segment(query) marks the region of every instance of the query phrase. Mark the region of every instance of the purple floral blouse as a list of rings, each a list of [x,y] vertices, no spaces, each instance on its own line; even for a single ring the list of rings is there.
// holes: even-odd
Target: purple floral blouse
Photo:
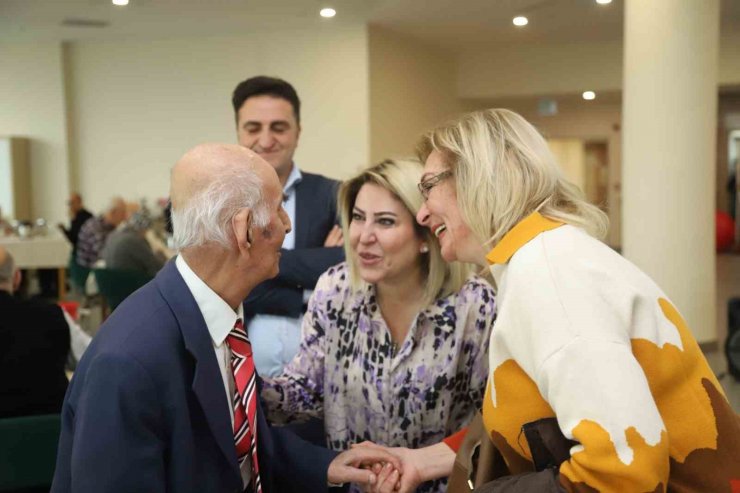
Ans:
[[[302,327],[302,340],[297,354],[281,375],[273,379],[265,379],[261,397],[269,416],[279,419],[293,419],[301,415],[323,417],[328,447],[335,450],[347,450],[351,444],[369,440],[382,445],[416,448],[434,444],[466,425],[481,406],[488,374],[488,345],[496,310],[493,290],[483,278],[471,276],[459,292],[440,299],[419,313],[402,344],[396,350],[377,303],[373,285],[357,292],[351,289],[347,264],[342,263],[331,268],[321,276],[311,297]],[[446,479],[423,484],[417,491],[441,492],[446,490]]]

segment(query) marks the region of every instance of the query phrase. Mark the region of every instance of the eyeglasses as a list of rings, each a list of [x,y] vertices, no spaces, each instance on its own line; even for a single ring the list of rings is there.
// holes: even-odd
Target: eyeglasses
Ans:
[[[424,199],[424,200],[428,200],[429,194],[432,188],[436,186],[443,180],[447,178],[452,175],[452,171],[446,170],[435,175],[417,184],[419,190]]]

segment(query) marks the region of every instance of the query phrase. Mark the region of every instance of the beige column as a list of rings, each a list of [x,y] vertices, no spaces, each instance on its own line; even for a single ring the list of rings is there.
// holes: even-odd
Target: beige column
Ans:
[[[714,222],[715,192],[716,132],[719,30],[719,0],[627,0],[625,6],[624,33],[623,138],[623,253],[656,281],[671,299],[685,318],[699,342],[716,341]]]

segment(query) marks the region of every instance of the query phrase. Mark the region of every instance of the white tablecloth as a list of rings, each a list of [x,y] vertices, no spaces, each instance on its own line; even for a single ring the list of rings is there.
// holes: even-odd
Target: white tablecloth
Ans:
[[[13,256],[16,267],[23,269],[36,268],[63,268],[67,266],[71,250],[71,244],[59,233],[54,231],[44,236],[38,236],[27,238],[0,236],[0,244]]]

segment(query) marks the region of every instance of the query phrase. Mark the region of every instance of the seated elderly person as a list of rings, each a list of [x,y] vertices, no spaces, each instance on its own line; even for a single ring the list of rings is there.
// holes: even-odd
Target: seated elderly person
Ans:
[[[81,229],[78,237],[76,257],[77,263],[83,267],[92,268],[99,258],[103,247],[108,236],[118,225],[126,219],[127,215],[127,207],[125,201],[119,197],[112,199],[107,209],[102,215],[88,219],[83,225]]]
[[[150,216],[145,211],[138,211],[133,214],[124,227],[111,233],[108,237],[102,253],[102,258],[105,262],[107,268],[141,272],[153,277],[161,269],[165,262],[164,256],[155,253],[146,238],[146,234],[152,223]]]
[[[445,264],[431,232],[415,223],[414,216],[423,201],[416,187],[423,170],[420,162],[387,160],[364,171],[341,186],[339,200],[347,261],[331,268],[320,277],[303,320],[301,345],[295,358],[278,378],[266,379],[262,397],[273,418],[305,416],[323,418],[328,447],[341,450],[366,439],[388,446],[416,447],[433,444],[469,421],[482,404],[488,370],[487,347],[495,312],[494,291],[482,278],[469,274],[462,264]],[[424,483],[418,491],[441,492],[446,490],[446,479]]]
[[[13,296],[21,281],[21,271],[15,268],[13,258],[4,248],[0,246],[0,376],[0,418],[38,414],[59,413],[67,387],[67,380],[64,369],[71,342],[73,355],[79,359],[90,341],[90,337],[82,331],[59,306],[38,300],[24,301]]]

